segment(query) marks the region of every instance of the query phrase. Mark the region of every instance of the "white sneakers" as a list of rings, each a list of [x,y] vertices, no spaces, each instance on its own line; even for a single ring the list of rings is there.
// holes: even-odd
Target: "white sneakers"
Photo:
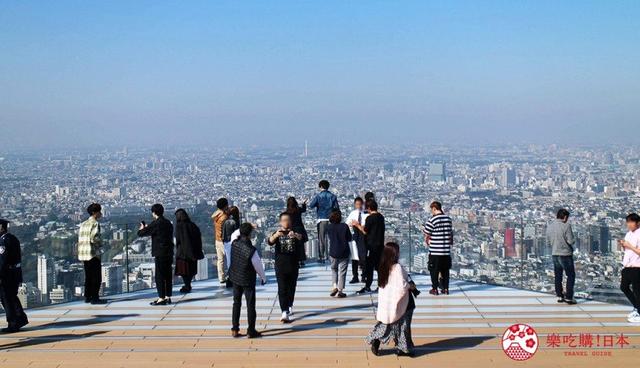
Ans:
[[[289,307],[288,314],[290,316],[294,315],[293,314],[293,307]]]
[[[634,309],[628,316],[627,320],[631,323],[640,323],[640,313],[638,313],[638,310]]]
[[[291,321],[290,317],[289,316],[289,312],[285,311],[286,312],[282,312],[282,316],[280,321],[284,323],[290,323]]]

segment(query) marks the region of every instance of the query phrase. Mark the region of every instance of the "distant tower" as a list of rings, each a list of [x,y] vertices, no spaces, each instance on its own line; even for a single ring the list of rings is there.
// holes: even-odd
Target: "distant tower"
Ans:
[[[308,142],[309,141],[305,140],[304,153],[304,157],[308,157]]]

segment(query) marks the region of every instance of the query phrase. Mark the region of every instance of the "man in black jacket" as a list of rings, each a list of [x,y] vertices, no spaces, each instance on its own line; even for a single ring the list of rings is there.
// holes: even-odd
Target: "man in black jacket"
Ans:
[[[266,279],[262,263],[256,249],[252,244],[250,238],[254,227],[249,223],[243,223],[240,227],[240,237],[232,243],[231,250],[231,261],[229,271],[229,277],[233,285],[232,336],[235,338],[240,337],[239,328],[240,313],[242,301],[242,295],[244,294],[247,305],[247,317],[248,321],[247,338],[258,338],[262,335],[255,329],[256,319],[255,297],[256,295],[256,275],[259,274],[263,285],[266,283]]]
[[[142,221],[137,235],[140,237],[150,236],[152,241],[152,255],[155,259],[155,279],[158,295],[158,299],[149,304],[153,306],[171,304],[173,274],[172,273],[172,267],[174,251],[173,236],[173,226],[170,221],[163,217],[164,207],[160,204],[154,204],[151,209],[154,221],[147,225]]]
[[[1,330],[4,333],[12,333],[17,332],[23,327],[28,324],[28,320],[19,299],[17,295],[19,286],[22,282],[21,253],[20,242],[13,234],[7,233],[8,221],[0,218],[0,299],[4,308],[8,327]]]

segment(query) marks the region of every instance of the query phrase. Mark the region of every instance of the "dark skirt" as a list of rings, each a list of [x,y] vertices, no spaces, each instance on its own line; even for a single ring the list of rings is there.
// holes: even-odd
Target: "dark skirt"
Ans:
[[[182,276],[195,276],[197,273],[197,261],[188,260],[177,258],[176,260],[175,275]]]

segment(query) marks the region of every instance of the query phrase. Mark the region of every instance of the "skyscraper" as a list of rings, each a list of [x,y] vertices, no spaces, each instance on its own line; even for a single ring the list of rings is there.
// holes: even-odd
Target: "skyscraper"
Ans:
[[[505,231],[504,238],[505,258],[514,258],[518,255],[517,254],[515,246],[515,229],[513,228],[506,228]]]
[[[429,180],[433,182],[442,182],[446,181],[446,174],[445,169],[446,171],[445,163],[432,163],[429,167]]]
[[[500,186],[504,188],[511,188],[515,186],[516,184],[516,171],[513,169],[509,167],[503,167],[501,171],[500,182]]]
[[[124,278],[124,273],[123,266],[116,263],[106,264],[102,265],[101,273],[102,271],[103,291],[102,289],[103,294],[117,294],[122,292],[122,281]]]
[[[54,288],[56,280],[55,279],[55,268],[52,259],[48,258],[43,254],[38,257],[37,266],[37,285],[40,292],[42,296],[42,302],[47,303],[49,300],[48,293]]]

